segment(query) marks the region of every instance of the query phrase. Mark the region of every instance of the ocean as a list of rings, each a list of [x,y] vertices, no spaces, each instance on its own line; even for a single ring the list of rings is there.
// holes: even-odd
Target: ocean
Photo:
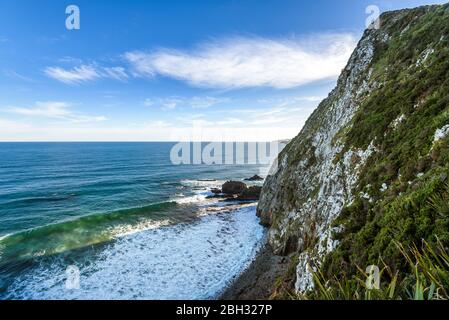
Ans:
[[[173,165],[170,159],[170,151],[175,143],[0,143],[0,299],[214,299],[250,263],[264,242],[266,233],[255,214],[255,204],[243,204],[207,199],[211,188],[218,187],[227,180],[240,180],[260,173],[261,165]]]

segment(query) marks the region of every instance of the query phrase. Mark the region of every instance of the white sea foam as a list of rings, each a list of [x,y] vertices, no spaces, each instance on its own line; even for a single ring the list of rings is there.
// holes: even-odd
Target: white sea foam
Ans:
[[[5,234],[7,235],[0,236],[0,241],[1,241],[10,236],[10,234]]]
[[[136,224],[127,224],[116,226],[110,231],[113,237],[117,239],[126,236],[147,230],[156,229],[170,224],[170,220],[167,219],[163,220],[156,221],[152,220],[147,220],[140,222]]]
[[[181,180],[181,184],[188,187],[199,188],[208,188],[221,187],[224,182],[225,184],[225,181],[221,180],[194,180],[184,179],[186,180]]]
[[[208,199],[207,198],[208,194],[206,192],[202,192],[200,193],[192,196],[186,197],[182,197],[175,199],[175,202],[179,204],[183,204],[198,203],[203,202]]]
[[[207,197],[213,195],[210,190],[213,188],[220,188],[225,181],[217,180],[190,180],[186,179],[181,181],[181,184],[186,187],[189,187],[194,194],[190,196],[183,196],[175,198],[174,201],[179,204],[191,204],[198,203],[207,202]]]
[[[80,290],[70,290],[65,288],[65,269],[74,261],[66,262],[60,257],[52,258],[51,263],[42,263],[23,272],[7,290],[5,298],[34,299],[206,299],[213,298],[238,274],[250,263],[263,241],[265,232],[255,214],[255,205],[229,213],[204,216],[194,223],[188,224],[184,223],[148,230],[123,237],[108,245],[98,254],[89,258],[89,263],[78,262],[81,273]]]

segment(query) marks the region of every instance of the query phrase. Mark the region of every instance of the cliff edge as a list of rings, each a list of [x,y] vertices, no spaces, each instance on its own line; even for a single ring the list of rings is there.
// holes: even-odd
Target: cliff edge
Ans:
[[[269,243],[276,254],[291,256],[296,266],[295,289],[298,293],[314,288],[313,271],[354,273],[356,268],[378,262],[380,257],[386,262],[396,263],[392,242],[415,243],[424,239],[430,241],[436,236],[448,242],[449,218],[438,214],[427,204],[432,195],[446,191],[449,166],[449,5],[439,5],[384,13],[380,18],[380,29],[367,29],[338,80],[336,87],[309,118],[299,135],[288,144],[278,157],[278,167],[266,178],[257,210],[263,224],[269,226]]]

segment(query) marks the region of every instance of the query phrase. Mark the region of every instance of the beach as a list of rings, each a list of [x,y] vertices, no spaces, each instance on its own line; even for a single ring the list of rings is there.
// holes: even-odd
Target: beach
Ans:
[[[264,244],[261,248],[252,262],[225,290],[220,296],[219,299],[224,300],[262,300],[269,299],[272,293],[273,286],[274,286],[278,277],[284,274],[288,267],[288,260],[284,257],[274,255],[268,244]]]

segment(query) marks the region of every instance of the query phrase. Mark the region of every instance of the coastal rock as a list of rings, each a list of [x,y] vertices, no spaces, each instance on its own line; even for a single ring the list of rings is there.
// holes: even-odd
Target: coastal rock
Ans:
[[[217,188],[213,188],[209,191],[211,191],[212,195],[208,196],[207,199],[219,198],[223,198],[227,201],[258,201],[262,190],[262,186],[252,186],[248,187],[245,183],[237,181],[229,181],[222,185],[222,189]]]
[[[255,175],[249,178],[245,179],[245,181],[260,181],[264,180],[263,178],[258,175]]]
[[[240,195],[247,187],[245,183],[238,181],[228,181],[222,185],[222,193],[226,194],[227,195]]]
[[[210,191],[212,194],[213,195],[206,196],[206,199],[219,199],[228,198],[229,196],[224,194],[220,188],[214,188],[210,189]]]
[[[257,186],[252,186],[248,188],[245,188],[240,195],[236,198],[237,200],[250,201],[254,201],[259,200],[262,188],[263,187]]]

